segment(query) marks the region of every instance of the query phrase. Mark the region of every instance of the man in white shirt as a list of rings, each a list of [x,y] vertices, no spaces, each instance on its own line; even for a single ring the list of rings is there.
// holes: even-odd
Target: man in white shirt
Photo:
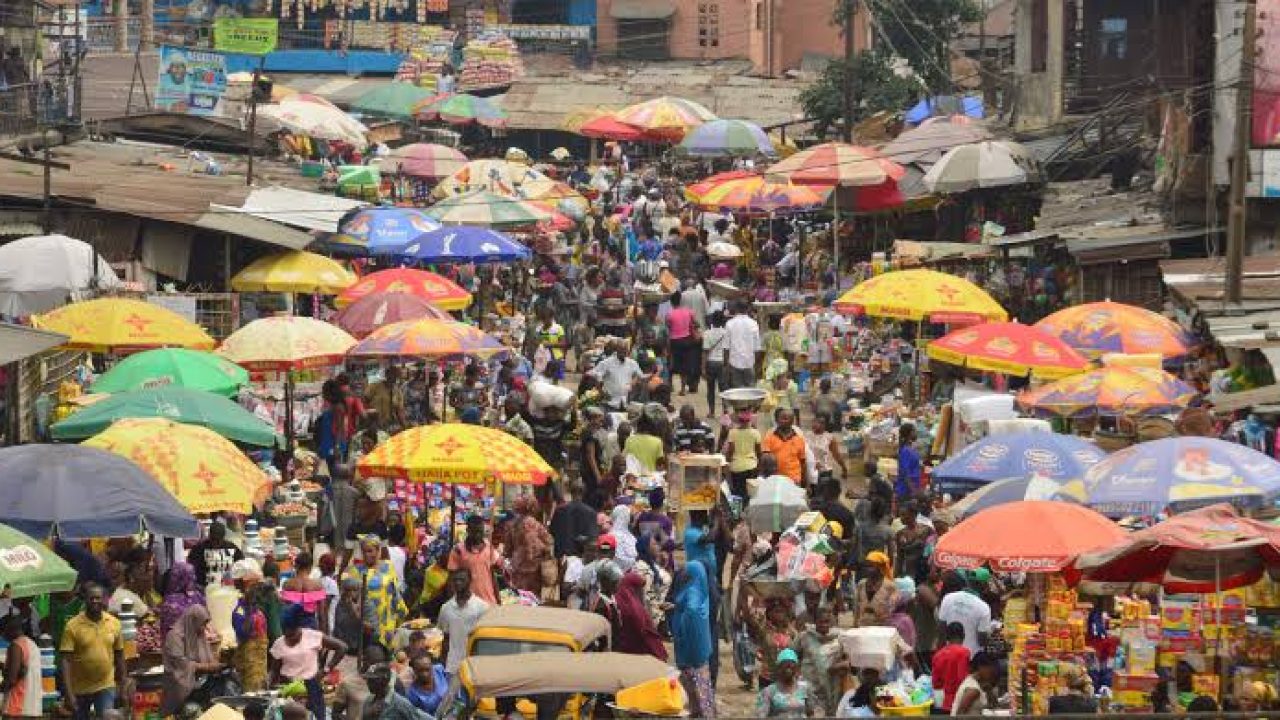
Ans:
[[[727,360],[725,368],[724,387],[729,388],[753,387],[756,383],[756,368],[763,355],[759,325],[750,315],[745,303],[739,302],[734,305],[733,316],[725,325],[725,342],[728,352]]]
[[[592,369],[592,374],[602,382],[603,389],[610,407],[616,409],[625,407],[628,395],[635,380],[645,375],[636,361],[625,354],[625,344],[614,340],[608,347],[608,356]]]
[[[991,610],[989,605],[977,595],[968,591],[964,580],[958,573],[948,572],[943,579],[943,597],[938,608],[937,617],[942,627],[951,622],[959,623],[965,628],[964,644],[969,649],[971,656],[981,650],[991,629]]]
[[[489,608],[488,603],[473,595],[471,591],[471,573],[465,569],[456,569],[450,572],[449,584],[453,597],[442,606],[437,623],[443,634],[442,646],[447,648],[446,671],[451,677],[455,675],[461,663],[467,656],[467,646],[469,637],[479,619]]]

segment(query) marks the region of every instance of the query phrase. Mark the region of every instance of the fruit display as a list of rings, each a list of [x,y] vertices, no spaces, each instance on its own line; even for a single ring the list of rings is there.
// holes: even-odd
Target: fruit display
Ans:
[[[706,484],[692,490],[686,491],[683,496],[683,505],[687,508],[694,508],[715,505],[718,498],[719,490],[714,484]]]

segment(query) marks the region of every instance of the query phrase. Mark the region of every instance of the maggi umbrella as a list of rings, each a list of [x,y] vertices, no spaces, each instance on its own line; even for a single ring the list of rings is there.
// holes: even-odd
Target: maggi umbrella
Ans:
[[[1084,554],[1075,561],[1067,575],[1081,578],[1085,587],[1100,594],[1127,593],[1139,586],[1159,588],[1172,593],[1208,593],[1248,586],[1258,582],[1267,570],[1280,568],[1280,527],[1242,516],[1230,505],[1218,504],[1176,515],[1153,526],[1134,533],[1114,546]]]
[[[511,434],[481,426],[455,423],[446,423],[412,428],[395,435],[366,455],[356,465],[362,477],[400,478],[429,483],[479,484],[497,481],[507,484],[544,484],[555,471],[529,446]]]
[[[397,357],[442,357],[462,355],[474,355],[488,357],[509,350],[500,341],[475,327],[451,320],[438,320],[425,318],[387,325],[375,330],[351,349],[349,356],[354,357],[376,358]]]
[[[963,367],[1018,376],[1030,375],[1039,379],[1056,379],[1088,370],[1089,362],[1059,338],[1047,334],[1031,326],[1013,322],[992,322],[959,329],[929,343],[927,351],[930,358]]]
[[[1176,413],[1190,405],[1198,393],[1193,388],[1174,376],[1157,368],[1140,367],[1109,366],[1073,375],[1025,392],[1018,396],[1018,403],[1023,409],[1040,416],[1073,418],[1097,416],[1152,415]]]
[[[35,318],[33,324],[38,328],[67,335],[70,339],[66,346],[91,350],[97,352],[123,352],[160,347],[185,347],[204,350],[212,349],[216,343],[202,328],[171,310],[148,302],[116,297],[107,297],[70,304]]]
[[[218,354],[252,371],[286,371],[340,364],[355,341],[349,334],[334,325],[307,317],[291,316],[277,316],[254,320],[228,336],[217,350]]]
[[[1088,470],[1081,482],[1066,485],[1061,493],[1110,516],[1155,515],[1171,507],[1180,511],[1224,501],[1257,508],[1280,494],[1280,463],[1265,454],[1244,446],[1212,438],[1184,436],[1148,441],[1119,450]]]
[[[77,571],[43,543],[11,527],[0,525],[0,585],[7,597],[22,598],[69,591],[76,585]]]
[[[430,318],[440,320],[454,320],[449,314],[415,295],[404,293],[375,293],[361,298],[340,310],[333,319],[336,324],[356,338],[363,338],[376,329],[393,323],[424,318]]]
[[[1004,321],[1008,315],[1001,305],[977,285],[957,276],[931,270],[915,269],[889,272],[865,280],[836,300],[835,306],[840,312],[856,313],[902,320],[928,321],[936,323],[969,323],[991,320]]]
[[[178,423],[162,418],[121,419],[101,433],[85,441],[84,445],[110,451],[130,460],[143,469],[192,513],[227,512],[250,513],[256,502],[269,495],[269,480],[266,474],[231,442],[210,429]]]
[[[327,295],[335,295],[355,283],[356,277],[335,261],[325,256],[303,251],[292,251],[259,258],[234,276],[231,280],[232,290],[242,292],[311,293]]]
[[[162,387],[118,393],[77,411],[50,427],[54,439],[63,441],[87,438],[104,431],[120,419],[157,417],[208,428],[233,441],[256,446],[269,447],[277,445],[277,436],[272,426],[238,404],[222,396],[200,390],[177,387]]]
[[[1075,305],[1056,312],[1036,323],[1035,328],[1061,339],[1087,357],[1096,358],[1107,353],[1158,353],[1166,359],[1180,357],[1187,354],[1191,340],[1188,334],[1174,322],[1157,313],[1139,307],[1107,301]]]
[[[399,268],[378,271],[365,276],[356,284],[344,291],[336,300],[336,305],[340,308],[368,295],[379,293],[410,293],[443,310],[452,311],[465,309],[471,302],[471,294],[450,280],[435,273],[408,268]]]
[[[92,393],[115,393],[171,386],[201,390],[231,397],[250,382],[248,371],[232,362],[213,353],[182,348],[161,348],[130,355],[96,378],[88,390]]]
[[[1085,507],[1066,503],[1043,501],[1020,501],[993,507],[960,522],[939,539],[933,555],[933,563],[944,569],[974,569],[988,565],[997,572],[1055,572],[1069,565],[1081,554],[1110,547],[1124,540],[1126,533],[1108,518]]]

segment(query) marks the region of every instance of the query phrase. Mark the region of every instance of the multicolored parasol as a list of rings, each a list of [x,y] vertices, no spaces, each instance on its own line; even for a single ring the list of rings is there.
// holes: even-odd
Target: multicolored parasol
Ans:
[[[1059,338],[1046,334],[1035,327],[1013,322],[995,322],[959,329],[929,343],[927,351],[930,358],[964,367],[1022,377],[1029,375],[1041,379],[1058,379],[1089,369],[1088,361]]]
[[[1113,302],[1094,302],[1065,308],[1046,317],[1036,324],[1036,328],[1061,339],[1087,357],[1096,358],[1107,353],[1158,353],[1166,359],[1187,355],[1192,341],[1188,334],[1174,322],[1157,313],[1139,307]]]
[[[1183,436],[1148,441],[1119,450],[1091,468],[1080,482],[1066,485],[1060,493],[1110,516],[1155,515],[1168,509],[1183,510],[1225,501],[1258,508],[1280,494],[1280,463],[1265,454],[1239,444],[1206,437]]]
[[[174,496],[185,508],[194,513],[225,512],[248,513],[270,493],[270,481],[267,475],[231,442],[207,428],[183,424],[160,418],[121,419],[101,433],[85,441],[83,445],[110,451],[134,462]]]
[[[66,347],[86,349],[97,352],[124,352],[161,347],[184,347],[203,350],[212,350],[216,343],[201,327],[165,307],[143,301],[117,297],[104,297],[70,304],[33,318],[33,325],[40,329],[58,333],[69,337]]]
[[[530,227],[551,218],[546,211],[528,202],[483,190],[478,190],[448,198],[427,209],[428,214],[445,225],[466,225],[496,228]]]
[[[452,174],[441,181],[432,192],[433,197],[444,198],[478,190],[484,190],[511,197],[516,197],[524,185],[535,182],[549,180],[546,176],[525,164],[502,159],[484,159],[467,162]]]
[[[776,155],[775,148],[766,133],[756,124],[740,120],[729,120],[717,119],[706,123],[688,132],[680,143],[675,148],[676,152],[698,157],[730,157],[760,155],[772,157]]]
[[[425,318],[386,325],[372,332],[351,349],[349,356],[370,358],[391,357],[414,357],[418,358],[469,355],[487,357],[505,352],[509,349],[495,338],[473,326],[451,320],[438,320]]]
[[[769,167],[765,174],[772,176],[780,176],[795,184],[850,187],[859,187],[879,185],[890,179],[899,181],[905,174],[905,169],[882,155],[874,149],[841,143],[825,143],[801,151]]]
[[[362,477],[402,478],[427,483],[477,484],[497,481],[507,484],[543,484],[554,475],[554,470],[529,446],[514,436],[498,430],[470,424],[447,423],[411,428],[394,436],[361,459],[356,466]]]
[[[773,182],[757,174],[745,177],[727,180],[708,187],[699,195],[692,198],[700,208],[707,210],[729,211],[751,215],[764,215],[776,213],[802,212],[815,209],[825,202],[827,193],[817,188],[783,182]]]
[[[365,114],[400,119],[413,119],[415,107],[426,101],[436,97],[436,93],[409,82],[392,82],[387,84],[381,84],[358,97],[351,105],[353,110]]]
[[[1007,314],[997,301],[976,285],[960,277],[931,270],[916,269],[888,272],[865,280],[837,299],[834,305],[838,311],[909,320],[926,320],[937,323],[971,323],[986,320],[1005,321]]]
[[[378,328],[394,323],[425,318],[449,321],[453,320],[452,316],[414,294],[399,292],[379,292],[362,297],[343,308],[334,316],[333,322],[356,338],[363,338]]]
[[[449,176],[458,171],[467,161],[466,156],[458,150],[444,145],[427,143],[414,143],[394,149],[384,164],[388,169],[393,168],[408,176],[434,180]]]
[[[507,126],[508,116],[490,100],[467,94],[458,94],[442,98],[436,98],[420,104],[415,110],[416,117],[423,121],[440,120],[450,124],[461,125],[479,124],[491,128],[501,128]]]
[[[164,387],[182,387],[214,393],[225,396],[232,396],[249,383],[249,373],[243,368],[211,352],[189,350],[184,348],[160,348],[146,351],[128,356],[98,377],[89,388],[90,393],[116,393]]]
[[[364,297],[377,293],[407,293],[412,294],[443,310],[452,311],[464,309],[471,304],[472,295],[450,280],[435,273],[408,268],[399,268],[379,271],[369,274],[338,296],[335,302],[338,307],[344,307]]]
[[[1024,392],[1018,398],[1018,404],[1027,411],[1042,416],[1075,417],[1166,414],[1179,412],[1193,402],[1197,394],[1193,388],[1174,376],[1157,368],[1139,367],[1109,366],[1070,376],[1035,389]]]
[[[259,258],[231,278],[232,289],[238,292],[266,292],[335,295],[356,282],[356,276],[335,261],[325,256],[303,251],[292,251]]]
[[[624,124],[632,126],[653,137],[680,139],[691,130],[718,118],[710,110],[700,104],[683,98],[663,96],[626,107],[615,114],[615,119]]]
[[[284,371],[341,364],[356,340],[337,326],[315,319],[297,316],[276,316],[254,320],[228,336],[217,350],[218,354],[252,371]]]

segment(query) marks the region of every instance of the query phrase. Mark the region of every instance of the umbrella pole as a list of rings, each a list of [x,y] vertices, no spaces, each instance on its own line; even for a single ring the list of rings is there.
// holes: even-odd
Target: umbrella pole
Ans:
[[[833,193],[833,221],[832,226],[833,254],[834,286],[836,297],[839,297],[841,289],[840,252],[840,247],[839,228],[840,222],[839,199],[839,187],[838,185]]]
[[[284,388],[285,416],[286,457],[282,469],[282,479],[284,483],[289,483],[292,479],[292,464],[295,441],[294,414],[293,400],[294,394],[294,382],[292,370],[286,370]]]

